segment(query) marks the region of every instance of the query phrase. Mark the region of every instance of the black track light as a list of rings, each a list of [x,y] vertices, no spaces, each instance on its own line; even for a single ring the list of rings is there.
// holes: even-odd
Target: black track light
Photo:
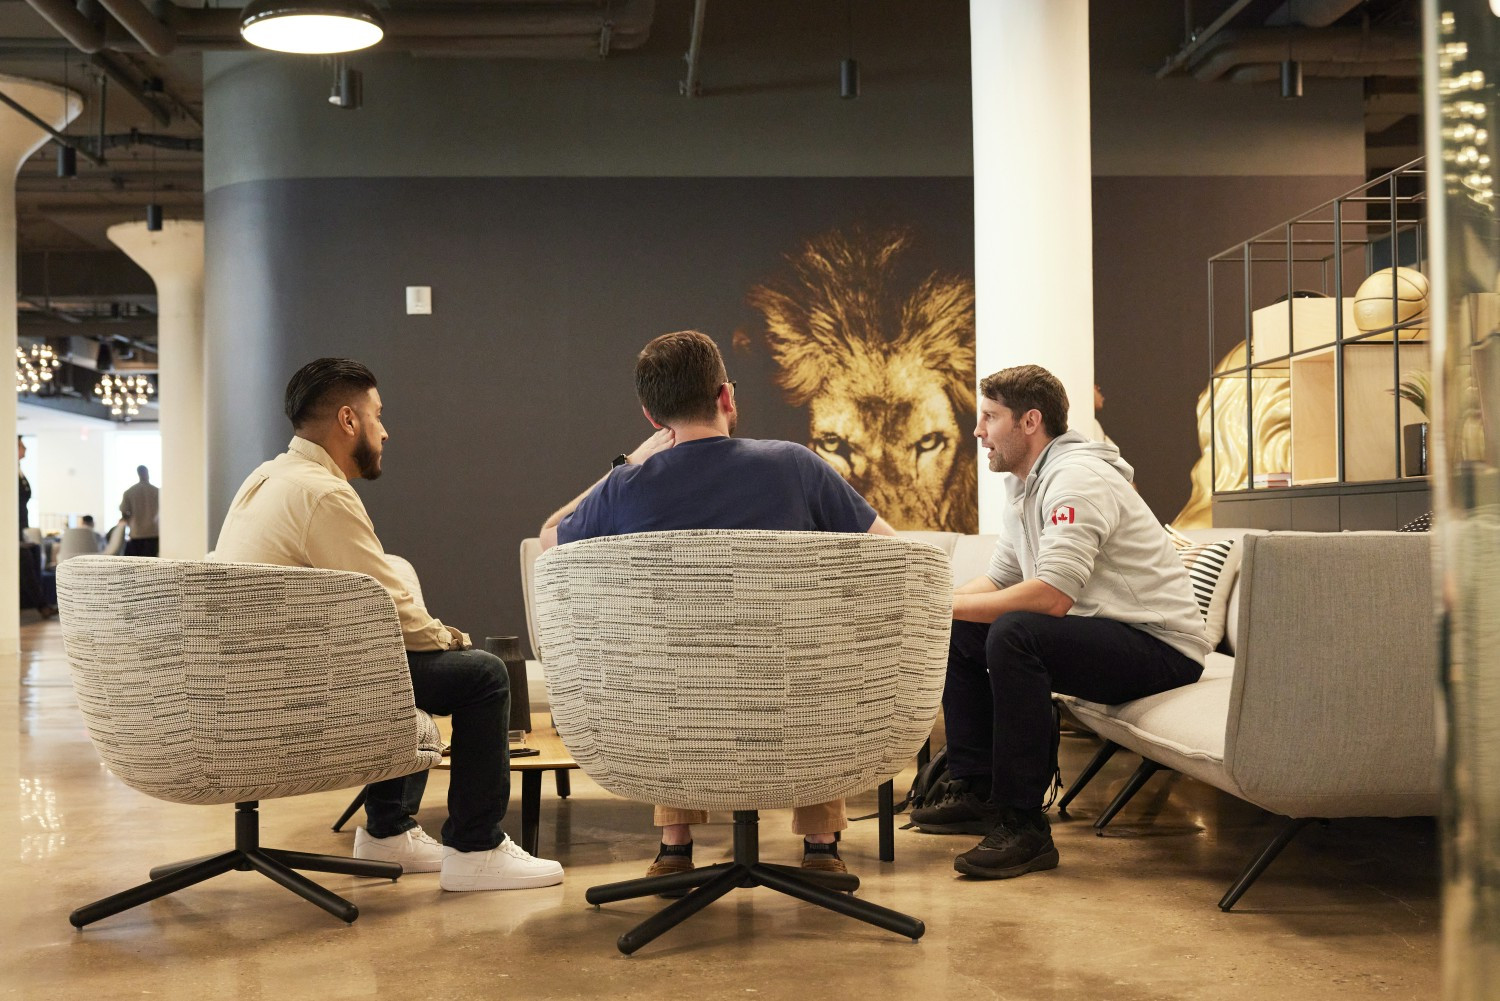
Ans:
[[[56,170],[58,178],[73,178],[77,176],[77,152],[74,147],[58,143],[56,154]]]
[[[858,98],[860,92],[859,64],[856,59],[846,58],[841,61],[840,70],[840,97],[846,99]]]
[[[1303,74],[1301,62],[1287,58],[1280,65],[1281,98],[1286,99],[1299,98],[1303,96]]]
[[[146,207],[146,214],[147,230],[153,232],[158,232],[162,230],[163,226],[163,212],[162,207],[159,203],[151,202]]]
[[[362,72],[339,62],[336,69],[333,86],[328,99],[329,103],[335,107],[343,109],[354,110],[361,107],[363,94]]]

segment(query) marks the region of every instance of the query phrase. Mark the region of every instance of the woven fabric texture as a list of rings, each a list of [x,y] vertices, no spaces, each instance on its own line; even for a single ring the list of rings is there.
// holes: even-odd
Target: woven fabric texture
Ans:
[[[409,672],[393,600],[374,579],[354,573],[273,566],[85,556],[69,560],[58,572],[60,618],[75,689],[92,740],[108,768],[129,786],[155,797],[180,803],[207,804],[267,799],[358,785],[432,767],[440,757],[431,747],[436,732],[431,720],[414,708]]]
[[[575,542],[544,553],[535,566],[537,625],[546,654],[549,696],[559,733],[582,768],[605,788],[628,798],[686,809],[760,809],[810,805],[874,787],[901,769],[929,735],[941,700],[951,619],[951,571],[946,555],[932,546],[899,538],[803,532],[693,531],[640,534]]]

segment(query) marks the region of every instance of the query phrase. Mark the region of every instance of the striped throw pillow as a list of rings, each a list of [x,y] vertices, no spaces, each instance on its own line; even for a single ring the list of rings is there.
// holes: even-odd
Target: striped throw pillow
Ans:
[[[1205,636],[1213,648],[1217,647],[1224,635],[1227,621],[1229,597],[1239,570],[1242,553],[1237,538],[1204,543],[1195,542],[1167,526],[1167,532],[1188,572],[1194,597],[1203,616]]]

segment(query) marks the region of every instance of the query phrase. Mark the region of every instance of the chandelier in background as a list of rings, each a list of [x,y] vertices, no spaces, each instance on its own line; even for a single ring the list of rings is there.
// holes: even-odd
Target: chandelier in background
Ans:
[[[94,388],[94,392],[99,402],[110,408],[111,416],[117,418],[138,416],[140,407],[145,405],[154,393],[154,387],[145,375],[130,375],[124,376],[104,374]]]
[[[16,347],[16,390],[18,394],[38,392],[44,383],[51,383],[54,370],[61,364],[52,348],[43,344],[31,346],[29,352],[20,346]]]

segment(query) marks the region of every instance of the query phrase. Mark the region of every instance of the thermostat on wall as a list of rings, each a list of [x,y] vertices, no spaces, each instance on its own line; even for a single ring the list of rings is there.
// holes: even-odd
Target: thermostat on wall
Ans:
[[[432,311],[431,286],[407,286],[406,291],[406,312],[410,315],[430,315]]]

